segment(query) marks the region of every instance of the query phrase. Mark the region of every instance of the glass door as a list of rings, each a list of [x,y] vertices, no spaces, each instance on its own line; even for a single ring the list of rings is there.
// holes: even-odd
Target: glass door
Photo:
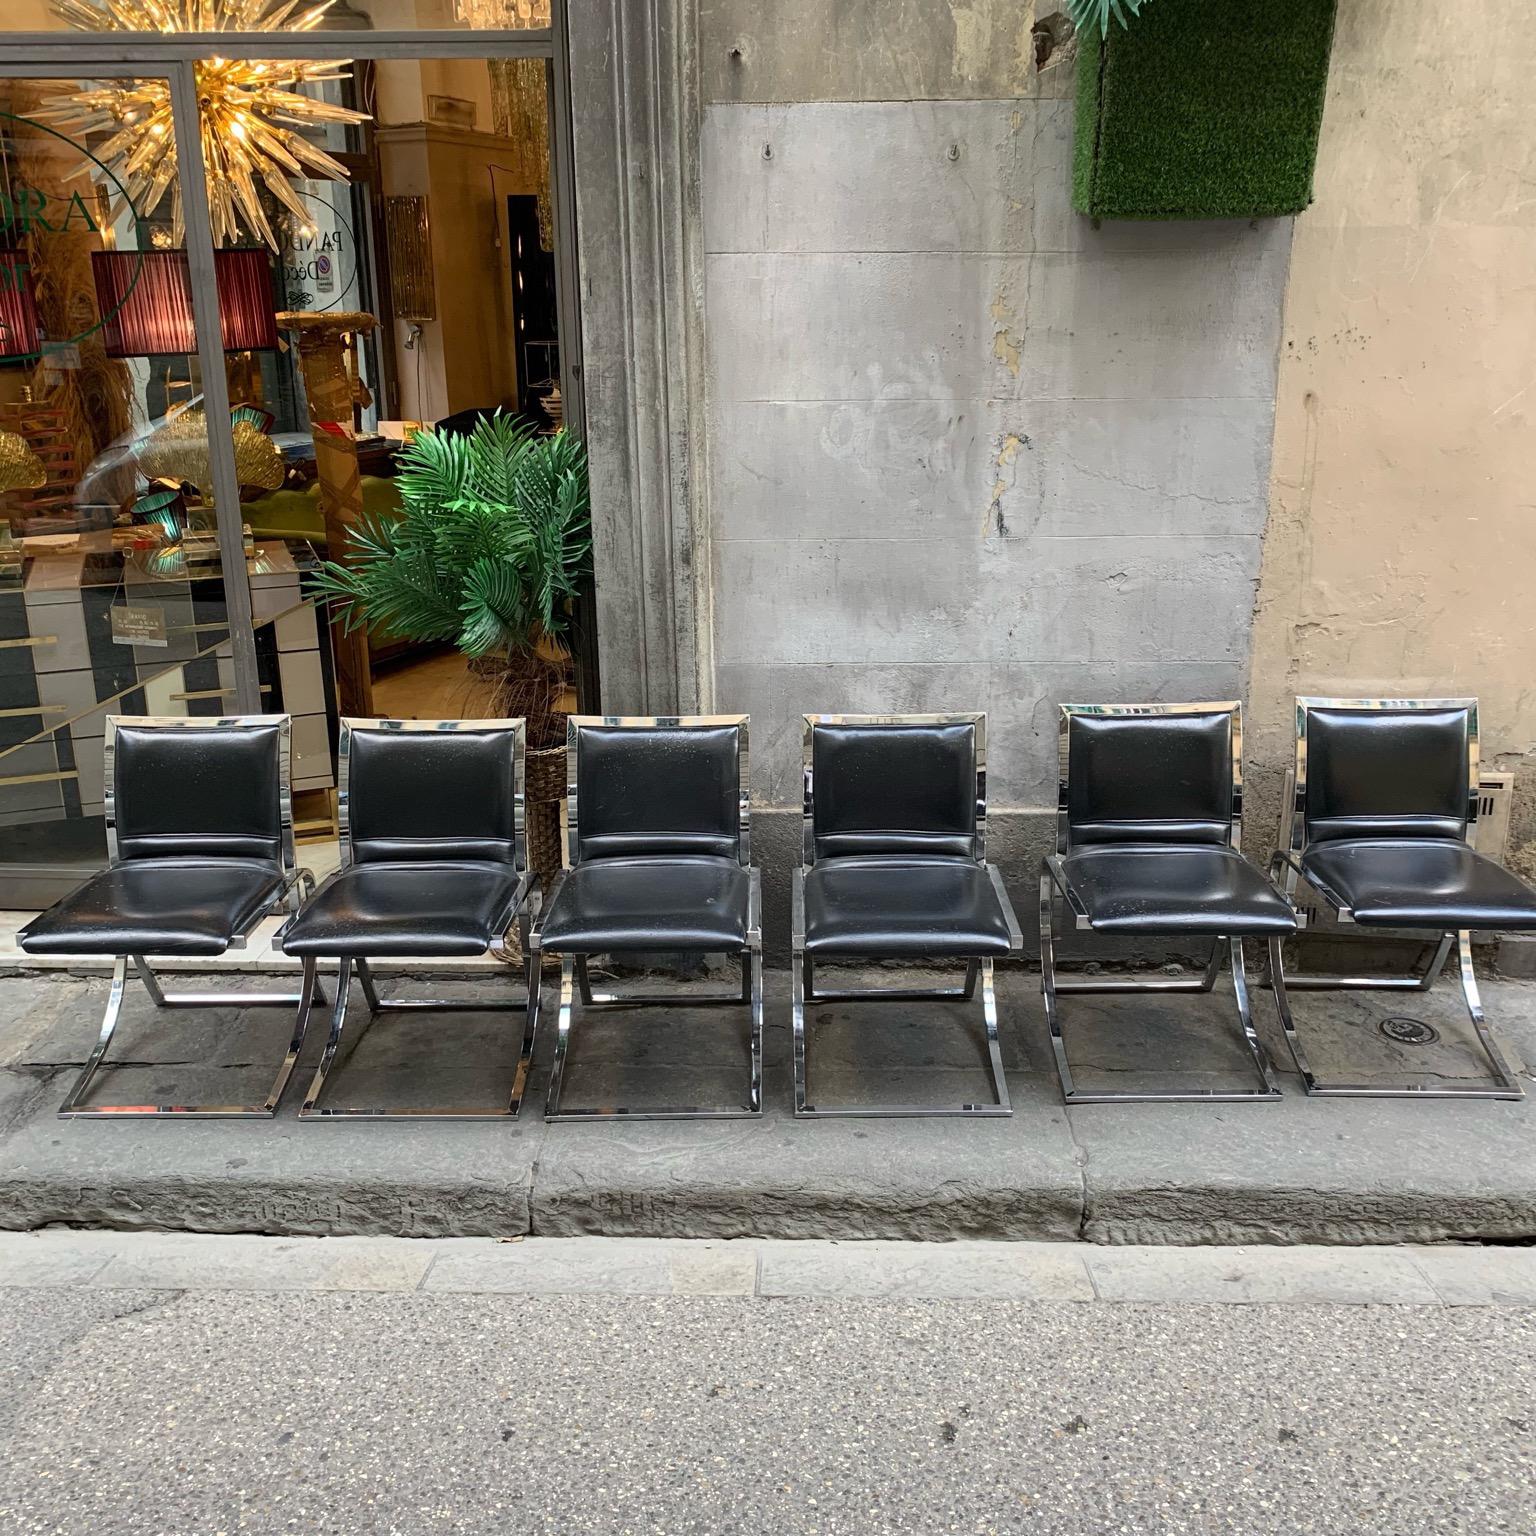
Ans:
[[[568,95],[561,0],[496,0],[495,7],[341,0],[258,35],[229,29],[248,9],[177,1],[152,31],[134,24],[141,10],[86,0],[27,24],[0,70],[0,408],[10,423],[0,441],[0,907],[34,908],[55,899],[104,858],[100,738],[107,713],[215,714],[279,709],[294,715],[296,820],[318,837],[333,829],[337,713],[451,716],[510,712],[509,668],[463,656],[452,637],[344,630],[316,609],[303,577],[327,558],[346,560],[358,524],[399,516],[402,452],[421,427],[460,432],[502,410],[540,437],[583,423]],[[593,652],[580,646],[535,670],[552,715],[596,694]]]
[[[312,636],[302,661],[285,653],[276,618],[299,612],[304,550],[253,537],[243,516],[242,499],[282,483],[283,466],[250,383],[277,348],[275,260],[262,244],[212,253],[207,212],[180,153],[186,121],[184,65],[166,71],[94,76],[9,73],[0,78],[0,881],[8,908],[43,906],[104,861],[102,735],[107,714],[214,715],[285,706],[296,696],[321,722],[309,747],[326,760],[329,662]]]

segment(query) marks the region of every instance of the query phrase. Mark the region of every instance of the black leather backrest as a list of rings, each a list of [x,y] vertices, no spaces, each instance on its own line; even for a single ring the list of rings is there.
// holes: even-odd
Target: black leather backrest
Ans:
[[[1068,717],[1068,840],[1070,846],[1137,841],[1219,844],[1228,842],[1233,795],[1231,712],[1166,715],[1109,715],[1075,714]]]
[[[1465,834],[1469,791],[1469,712],[1466,707],[1426,710],[1366,710],[1326,707],[1308,709],[1305,812],[1307,841],[1360,837],[1461,837]]]
[[[740,857],[739,756],[741,731],[734,725],[703,726],[578,726],[578,859],[633,855],[697,854],[731,858]]]
[[[517,733],[508,727],[463,727],[450,731],[403,730],[376,726],[351,729],[349,757],[349,826],[354,862],[460,860],[515,862],[515,758]]]
[[[976,726],[970,722],[944,725],[816,724],[813,729],[814,853],[817,858],[859,854],[935,854],[976,856]]]
[[[118,857],[123,860],[160,857],[234,857],[260,859],[280,866],[283,852],[280,802],[282,733],[279,723],[237,727],[156,726],[123,719],[116,727],[113,772]]]

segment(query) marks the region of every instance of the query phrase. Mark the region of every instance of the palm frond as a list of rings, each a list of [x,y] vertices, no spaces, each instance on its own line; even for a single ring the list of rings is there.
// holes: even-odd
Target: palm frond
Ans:
[[[1112,18],[1118,21],[1122,27],[1127,26],[1131,17],[1137,15],[1147,0],[1066,0],[1066,5],[1078,33],[1097,32],[1101,38],[1107,36]]]
[[[451,639],[457,633],[460,623],[456,587],[446,584],[430,545],[423,545],[407,521],[376,517],[364,519],[350,531],[346,564],[328,559],[310,576],[307,587],[316,600],[337,614],[348,632],[368,624],[417,639]]]
[[[470,476],[467,443],[460,434],[422,431],[402,450],[397,459],[399,470],[396,487],[405,505],[444,506],[468,493]]]
[[[591,568],[590,494],[585,448],[566,432],[544,437],[513,416],[498,413],[480,420],[469,434],[421,433],[400,456],[399,516],[371,516],[351,531],[343,560],[327,560],[309,582],[310,591],[352,628],[365,624],[415,639],[452,639],[469,655],[531,646],[539,631],[556,636],[567,627],[569,605],[583,587]]]
[[[461,628],[458,637],[459,648],[467,655],[478,656],[496,649],[512,649],[525,644],[531,630],[534,615],[530,610],[528,589],[521,569],[511,562],[486,559],[477,562],[467,573],[460,605]]]
[[[505,506],[512,504],[519,461],[528,454],[537,439],[532,425],[498,410],[490,416],[479,420],[466,440],[469,463],[469,495],[488,503]]]

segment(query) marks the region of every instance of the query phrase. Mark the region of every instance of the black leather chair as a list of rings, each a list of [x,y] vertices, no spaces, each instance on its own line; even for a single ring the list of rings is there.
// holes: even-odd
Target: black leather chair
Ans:
[[[325,1050],[300,1112],[301,1118],[338,1117],[478,1119],[515,1117],[521,1107],[537,1027],[538,989],[530,967],[526,1025],[509,1095],[503,1106],[409,1109],[334,1107],[319,1102],[343,1035],[353,965],[373,1017],[382,1011],[506,1011],[517,1005],[510,1002],[380,998],[371,969],[375,959],[475,958],[501,947],[514,919],[520,919],[527,958],[527,900],[533,880],[526,863],[523,812],[525,726],[523,720],[460,720],[442,721],[343,719],[339,739],[340,868],[276,937],[279,947],[303,960],[306,993],[322,957],[338,961],[337,994]],[[301,1004],[300,1033],[310,1006]]]
[[[314,887],[308,871],[295,868],[290,789],[290,724],[288,716],[215,717],[107,717],[105,728],[105,812],[108,866],[26,926],[17,937],[24,952],[35,955],[115,957],[111,988],[97,1043],[61,1108],[60,1117],[104,1116],[270,1117],[275,1111],[303,1044],[302,1017],[265,1101],[258,1105],[91,1105],[83,1102],[108,1051],[123,1003],[129,960],[156,1006],[168,1008],[291,1006],[302,1001],[298,994],[164,992],[147,956],[215,957],[243,945],[264,917],[288,904],[297,909],[301,886]]]
[[[986,789],[985,714],[895,716],[811,715],[804,717],[803,867],[794,873],[792,987],[796,1116],[1007,1116],[1011,1111],[999,1043],[993,969],[995,960],[1021,950],[1021,933],[997,871],[985,861]],[[979,979],[994,1102],[957,1105],[833,1105],[812,1102],[808,1089],[806,1005],[814,1002],[974,998]],[[965,982],[959,989],[816,990],[814,966],[820,960],[864,962],[896,958],[965,961]]]
[[[543,953],[558,955],[562,966],[558,1034],[546,1105],[546,1120],[726,1118],[761,1114],[763,1011],[759,872],[750,866],[748,717],[572,717],[568,724],[568,867],[556,878],[531,937],[534,966]],[[749,1080],[743,1103],[719,1107],[684,1106],[638,1109],[610,1106],[574,1109],[561,1107],[562,1084],[578,986],[583,1007],[747,1004],[751,1015]],[[743,974],[739,995],[676,996],[594,994],[587,971],[592,954],[679,952],[739,955]]]
[[[1292,1055],[1310,1095],[1519,1099],[1524,1093],[1486,1024],[1473,968],[1471,930],[1536,930],[1536,891],[1473,849],[1479,796],[1477,704],[1475,700],[1352,700],[1302,697],[1296,700],[1296,755],[1286,787],[1278,852],[1273,867],[1293,894],[1302,880],[1345,925],[1433,933],[1437,942],[1425,971],[1416,976],[1287,975],[1278,938],[1269,945],[1271,978]],[[1430,990],[1454,945],[1458,946],[1460,982],[1469,1016],[1494,1073],[1490,1084],[1419,1083],[1396,1086],[1323,1082],[1313,1073],[1293,1021],[1289,990]]]
[[[1238,702],[1202,704],[1061,707],[1057,852],[1043,861],[1040,883],[1042,986],[1051,1040],[1066,1103],[1271,1100],[1279,1096],[1269,1060],[1252,1022],[1242,949],[1244,937],[1285,937],[1298,926],[1290,903],[1241,854],[1241,711]],[[1252,1089],[1082,1090],[1075,1085],[1061,1027],[1058,997],[1062,993],[1211,992],[1218,978],[1224,947],[1229,959],[1241,1031],[1262,1085]],[[1063,898],[1078,930],[1131,939],[1212,939],[1211,957],[1198,981],[1169,976],[1110,978],[1055,973],[1055,902]]]

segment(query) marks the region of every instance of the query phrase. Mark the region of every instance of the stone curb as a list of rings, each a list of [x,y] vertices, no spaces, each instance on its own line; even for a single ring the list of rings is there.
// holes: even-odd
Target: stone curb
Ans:
[[[1347,1249],[1316,1247],[1105,1248],[1073,1243],[926,1243],[584,1238],[474,1239],[296,1238],[57,1230],[0,1234],[0,1288],[232,1291],[418,1292],[441,1294],[700,1296],[747,1298],[858,1298],[1157,1304],[1304,1304],[1454,1306],[1536,1306],[1536,1248],[1382,1247]]]

